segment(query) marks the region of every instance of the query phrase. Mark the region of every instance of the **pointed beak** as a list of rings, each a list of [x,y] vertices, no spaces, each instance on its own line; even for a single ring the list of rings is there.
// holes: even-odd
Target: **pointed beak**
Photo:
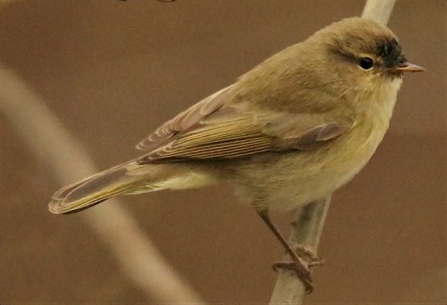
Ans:
[[[410,63],[405,63],[391,69],[392,71],[399,72],[422,72],[426,71],[426,69],[420,66]]]

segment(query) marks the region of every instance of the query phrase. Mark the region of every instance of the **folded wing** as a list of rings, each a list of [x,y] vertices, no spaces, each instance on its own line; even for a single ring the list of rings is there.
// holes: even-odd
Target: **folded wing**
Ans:
[[[259,153],[271,151],[302,150],[314,149],[339,136],[351,128],[351,124],[335,120],[324,114],[312,114],[306,113],[294,114],[256,109],[245,103],[231,103],[231,86],[214,94],[180,114],[160,127],[146,139],[138,144],[137,148],[150,151],[138,160],[139,164],[163,162],[173,162],[191,160],[204,160],[237,158]]]

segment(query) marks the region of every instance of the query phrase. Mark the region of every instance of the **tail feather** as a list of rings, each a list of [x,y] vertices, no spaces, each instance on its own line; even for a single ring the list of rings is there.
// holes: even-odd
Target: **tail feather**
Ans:
[[[150,164],[140,165],[135,161],[131,161],[101,172],[76,183],[67,186],[59,190],[52,196],[52,200],[49,204],[49,211],[56,214],[64,214],[77,212],[93,206],[114,196],[136,194],[166,189],[176,190],[181,189],[201,187],[212,183],[216,180],[205,172],[201,170],[199,166],[195,167],[191,165],[185,166],[181,164]]]
[[[49,211],[56,214],[61,214],[77,212],[83,210],[110,198],[119,195],[123,194],[136,187],[144,181],[147,177],[139,175],[128,175],[128,173],[138,166],[135,162],[128,162],[94,175],[81,181],[63,188],[58,191],[52,196],[52,200],[49,204]]]

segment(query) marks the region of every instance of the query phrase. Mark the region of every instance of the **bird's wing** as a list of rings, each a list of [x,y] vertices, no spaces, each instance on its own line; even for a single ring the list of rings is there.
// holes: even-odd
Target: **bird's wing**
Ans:
[[[228,87],[193,106],[173,119],[164,124],[136,147],[150,151],[138,160],[140,164],[156,162],[169,162],[185,160],[200,160],[237,158],[258,153],[273,151],[300,150],[306,150],[313,149],[340,135],[352,127],[349,123],[333,120],[322,114],[291,114],[280,112],[247,110],[243,103],[229,106],[224,103],[229,99]]]
[[[167,140],[179,133],[185,132],[205,118],[222,107],[229,97],[228,92],[232,85],[217,92],[197,103],[167,122],[162,125],[153,132],[136,146],[137,149],[145,151],[151,150],[163,143]]]

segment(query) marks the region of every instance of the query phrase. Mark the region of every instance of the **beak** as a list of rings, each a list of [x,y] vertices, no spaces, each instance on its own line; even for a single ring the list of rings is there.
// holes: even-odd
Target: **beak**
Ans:
[[[422,72],[426,71],[426,69],[420,66],[413,64],[409,63],[405,63],[393,68],[392,67],[392,71],[399,72]]]

